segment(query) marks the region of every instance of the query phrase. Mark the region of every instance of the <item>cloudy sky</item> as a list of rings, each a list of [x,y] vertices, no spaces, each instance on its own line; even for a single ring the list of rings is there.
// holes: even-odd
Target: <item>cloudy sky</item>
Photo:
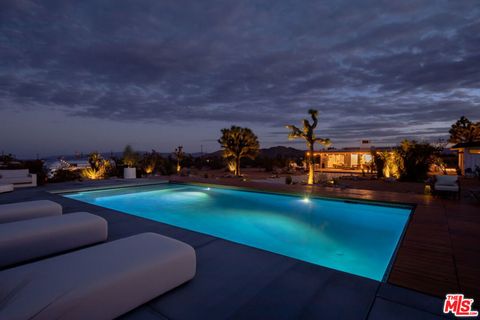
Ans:
[[[402,138],[435,139],[446,135],[450,125],[463,114],[475,121],[480,120],[480,7],[478,0],[434,1],[387,1],[229,0],[206,1],[188,0],[81,0],[37,0],[1,0],[0,5],[0,150],[22,156],[69,154],[76,152],[121,150],[127,142],[139,150],[169,151],[181,144],[189,152],[217,150],[220,129],[234,124],[248,126],[258,134],[262,146],[285,145],[304,147],[301,143],[288,143],[286,124],[299,124],[310,107],[320,110],[319,136],[330,138],[337,147],[358,146],[361,139],[369,139],[376,145],[397,143]]]

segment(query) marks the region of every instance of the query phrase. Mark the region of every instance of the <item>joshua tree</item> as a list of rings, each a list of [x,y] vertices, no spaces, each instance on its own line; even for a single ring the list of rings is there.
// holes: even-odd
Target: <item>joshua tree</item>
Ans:
[[[181,169],[181,161],[182,161],[184,157],[183,146],[179,146],[175,149],[174,154],[175,155],[177,162],[176,169],[177,173],[180,173]]]
[[[307,160],[309,171],[308,180],[308,184],[314,184],[314,146],[315,142],[319,143],[326,146],[330,145],[330,140],[322,138],[316,138],[314,131],[318,123],[318,110],[311,109],[307,112],[311,115],[312,121],[311,125],[307,119],[303,119],[303,131],[293,125],[287,125],[286,127],[292,131],[288,134],[289,139],[296,139],[301,138],[305,140],[309,151],[307,155]]]
[[[449,142],[454,143],[466,143],[480,141],[480,122],[473,123],[468,119],[466,117],[462,116],[457,122],[452,125],[449,131],[450,135]]]
[[[221,130],[222,136],[218,141],[223,149],[223,157],[227,159],[232,159],[235,163],[235,168],[234,172],[236,176],[240,176],[240,164],[241,158],[248,157],[246,158],[254,159],[257,155],[259,151],[259,144],[258,139],[251,129],[235,126],[231,126],[231,129],[225,128]]]

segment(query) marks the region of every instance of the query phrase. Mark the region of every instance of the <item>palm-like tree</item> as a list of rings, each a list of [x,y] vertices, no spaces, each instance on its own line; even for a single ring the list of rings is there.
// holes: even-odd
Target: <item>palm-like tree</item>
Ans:
[[[314,146],[315,142],[319,143],[326,146],[330,145],[331,141],[327,138],[316,138],[314,131],[318,123],[318,110],[311,109],[307,112],[311,115],[312,121],[311,125],[307,119],[303,119],[303,131],[293,125],[287,125],[286,127],[292,131],[288,134],[289,139],[297,139],[301,138],[305,140],[309,151],[307,155],[307,162],[309,169],[308,184],[314,184]]]
[[[223,157],[229,159],[233,159],[235,163],[235,168],[234,172],[236,176],[240,176],[240,160],[245,157],[253,159],[258,155],[259,149],[259,144],[258,139],[251,129],[235,126],[231,126],[231,129],[225,128],[221,130],[222,136],[218,141],[223,149]]]

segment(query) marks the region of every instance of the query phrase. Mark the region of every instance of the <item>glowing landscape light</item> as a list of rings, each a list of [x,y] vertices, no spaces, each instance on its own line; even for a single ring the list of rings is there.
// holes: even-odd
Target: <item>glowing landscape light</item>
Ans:
[[[309,197],[305,197],[301,200],[306,203],[310,203],[310,198]]]

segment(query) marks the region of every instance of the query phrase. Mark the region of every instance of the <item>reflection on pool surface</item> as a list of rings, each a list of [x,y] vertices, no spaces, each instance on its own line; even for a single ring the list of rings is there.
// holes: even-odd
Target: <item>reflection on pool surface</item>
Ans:
[[[312,198],[305,198],[274,194],[244,191],[220,188],[175,184],[161,184],[161,185],[111,189],[64,194],[66,197],[131,214],[255,247],[324,266],[378,280],[383,278],[408,220],[412,208],[377,205]]]

